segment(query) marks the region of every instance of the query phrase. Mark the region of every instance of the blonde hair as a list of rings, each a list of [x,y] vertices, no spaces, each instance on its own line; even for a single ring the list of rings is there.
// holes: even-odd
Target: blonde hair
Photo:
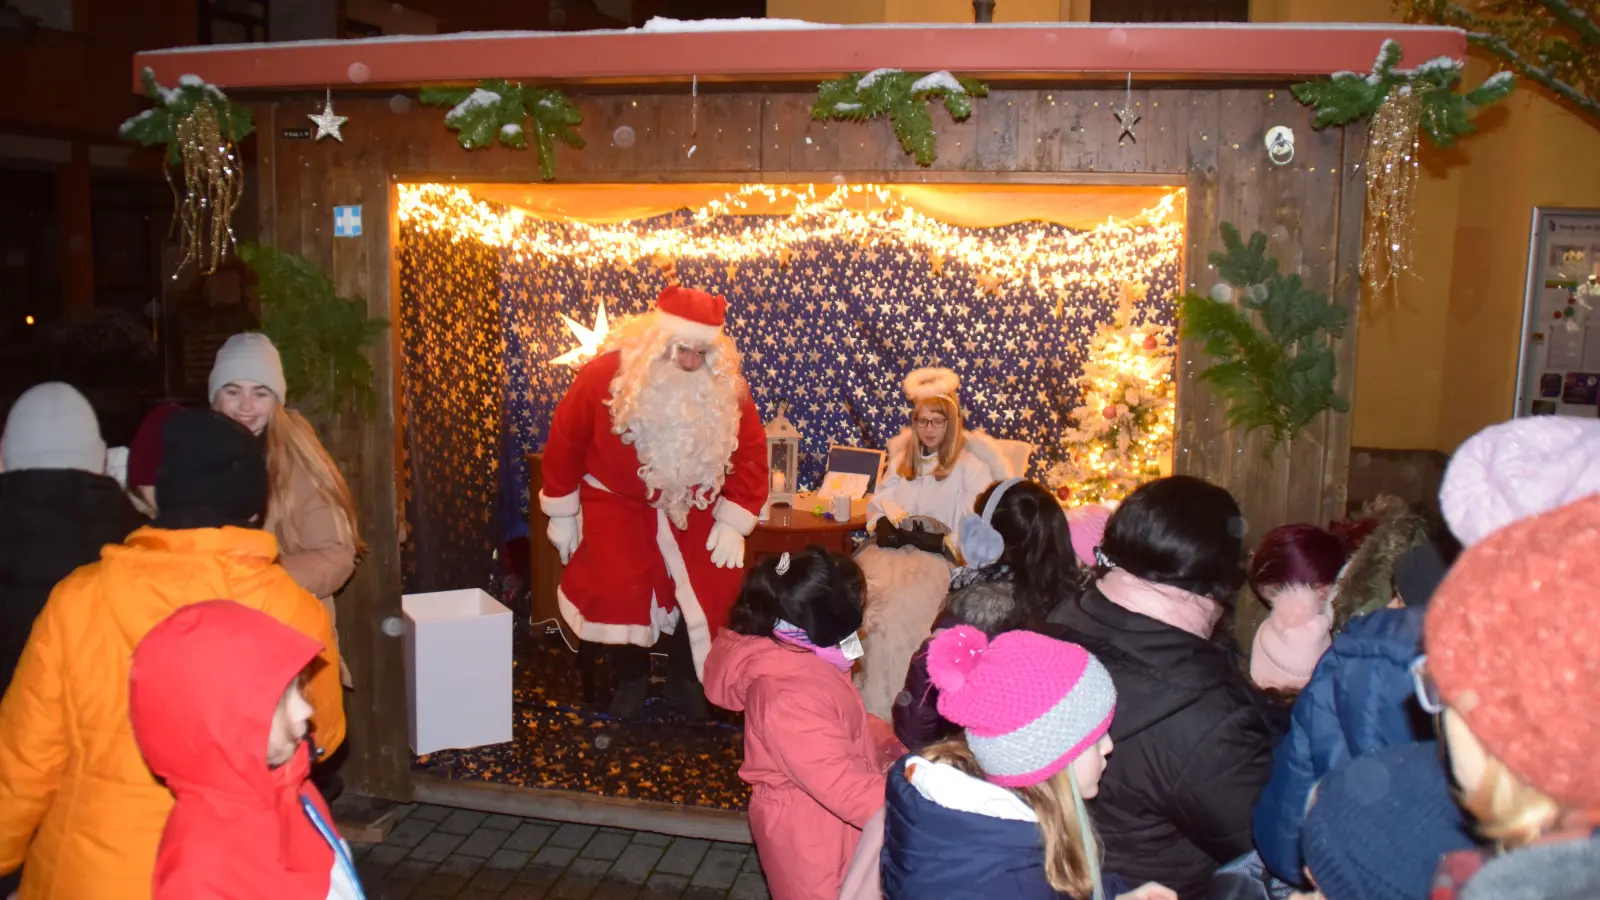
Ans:
[[[280,404],[275,409],[264,433],[269,480],[269,494],[265,530],[272,531],[279,538],[281,553],[290,554],[305,549],[296,524],[292,487],[295,473],[302,472],[310,479],[316,491],[336,511],[340,527],[352,540],[358,559],[367,549],[356,528],[357,518],[353,496],[344,478],[316,435],[311,425],[299,413]]]
[[[931,473],[937,481],[942,481],[950,474],[964,449],[965,439],[959,405],[950,396],[923,397],[915,402],[911,414],[913,421],[919,411],[939,412],[947,418],[948,424],[943,438],[937,450],[937,463]],[[912,440],[897,469],[897,475],[906,480],[913,480],[921,475],[922,446],[913,422]]]
[[[1075,897],[1086,898],[1097,894],[1099,875],[1099,842],[1077,796],[1071,768],[1069,764],[1044,782],[1013,790],[1036,814],[1043,840],[1046,878],[1052,889]],[[930,761],[949,765],[974,778],[984,778],[985,774],[973,755],[965,737],[958,736],[922,750],[921,756]]]
[[[1559,823],[1565,812],[1561,804],[1516,776],[1497,758],[1485,753],[1483,777],[1478,786],[1463,797],[1461,805],[1478,820],[1480,833],[1505,848],[1514,849],[1528,845],[1539,839],[1543,833]]]

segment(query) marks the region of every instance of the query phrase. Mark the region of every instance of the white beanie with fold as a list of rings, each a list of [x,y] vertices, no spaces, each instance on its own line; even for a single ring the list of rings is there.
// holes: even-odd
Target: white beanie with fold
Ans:
[[[62,382],[48,382],[33,387],[20,396],[9,413],[0,442],[0,459],[5,471],[52,469],[60,470],[75,469],[103,475],[106,470],[107,447],[101,435],[97,416],[88,401],[77,390]]]
[[[227,384],[245,381],[261,384],[273,392],[280,405],[286,403],[286,382],[278,350],[265,334],[246,332],[230,336],[219,350],[209,378],[208,397],[212,403]]]
[[[1507,524],[1554,509],[1600,491],[1600,421],[1554,416],[1519,418],[1486,428],[1466,441],[1455,453],[1447,468],[1440,490],[1441,510],[1451,530],[1464,546],[1472,546]]]

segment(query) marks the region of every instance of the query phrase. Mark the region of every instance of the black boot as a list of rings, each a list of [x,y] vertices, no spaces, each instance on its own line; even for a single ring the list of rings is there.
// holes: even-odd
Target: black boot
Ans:
[[[621,645],[611,648],[611,656],[618,669],[620,682],[610,706],[610,714],[619,720],[632,721],[643,717],[649,686],[649,670],[650,660],[648,648],[629,645]]]
[[[666,691],[667,699],[678,712],[690,720],[698,721],[708,719],[709,713],[703,688],[695,668],[687,625],[680,623],[678,631],[667,638],[668,676]]]

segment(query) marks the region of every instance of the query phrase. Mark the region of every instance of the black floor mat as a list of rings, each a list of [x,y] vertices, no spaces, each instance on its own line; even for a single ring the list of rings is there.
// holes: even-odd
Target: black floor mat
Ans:
[[[588,792],[593,794],[722,809],[746,809],[750,791],[736,773],[742,762],[741,718],[711,706],[713,721],[691,723],[675,713],[661,696],[662,677],[654,678],[644,720],[624,723],[613,719],[604,711],[618,679],[610,666],[602,662],[595,680],[599,702],[584,702],[576,658],[556,632],[545,633],[542,625],[535,634],[516,637],[514,691],[515,738],[511,743],[461,751],[442,751],[416,758],[416,768],[452,779]],[[653,661],[654,674],[664,677],[666,660],[657,656]]]

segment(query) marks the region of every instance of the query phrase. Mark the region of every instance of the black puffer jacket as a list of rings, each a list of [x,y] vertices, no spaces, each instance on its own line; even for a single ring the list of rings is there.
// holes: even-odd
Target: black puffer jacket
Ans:
[[[1111,674],[1119,695],[1111,733],[1115,746],[1093,807],[1094,820],[1105,847],[1105,869],[1122,874],[1133,885],[1153,880],[1174,889],[1183,900],[1204,899],[1208,880],[1219,866],[1252,850],[1252,810],[1271,773],[1274,740],[1270,701],[1254,689],[1232,665],[1228,653],[1217,645],[1110,603],[1096,587],[1061,605],[1048,617],[1099,658]]]
[[[113,478],[76,470],[22,470],[0,473],[0,679],[0,693],[8,686],[35,621],[55,584],[78,567],[98,560],[103,545],[119,543],[145,522]]]

